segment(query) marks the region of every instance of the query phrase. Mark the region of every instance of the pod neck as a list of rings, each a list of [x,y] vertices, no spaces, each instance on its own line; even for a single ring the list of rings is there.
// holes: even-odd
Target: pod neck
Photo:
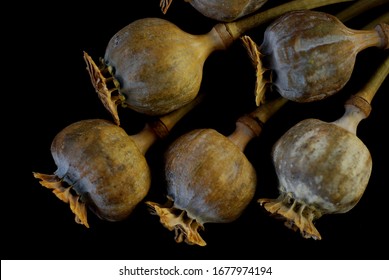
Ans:
[[[371,111],[371,102],[381,85],[389,74],[389,57],[388,55],[384,61],[372,76],[370,79],[359,92],[349,98],[345,103],[345,111],[344,115],[333,123],[339,126],[344,128],[354,134],[356,134],[357,127],[360,122],[364,119],[368,117]]]
[[[268,121],[287,101],[284,97],[280,97],[278,98],[263,104],[249,114],[243,116],[238,119],[236,123],[236,129],[228,138],[243,151],[251,139],[257,137],[261,134],[264,123]]]
[[[142,154],[145,154],[150,147],[159,139],[167,137],[171,130],[177,123],[180,120],[195,107],[203,100],[205,94],[199,94],[197,97],[186,105],[151,122],[147,123],[142,131],[135,135],[130,136],[135,142]]]

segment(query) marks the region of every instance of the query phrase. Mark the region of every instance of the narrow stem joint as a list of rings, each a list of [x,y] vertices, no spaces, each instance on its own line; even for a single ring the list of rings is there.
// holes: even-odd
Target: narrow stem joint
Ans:
[[[251,130],[255,136],[259,136],[262,130],[263,124],[258,118],[254,118],[249,115],[245,115],[241,117],[236,121],[243,124]]]
[[[351,105],[361,110],[365,115],[367,117],[369,116],[372,109],[371,105],[370,104],[366,99],[362,97],[357,95],[352,95],[345,103],[345,105]]]
[[[379,47],[380,48],[384,49],[388,49],[389,47],[389,25],[385,23],[379,23],[375,28],[375,29],[379,35],[381,39],[381,43]]]

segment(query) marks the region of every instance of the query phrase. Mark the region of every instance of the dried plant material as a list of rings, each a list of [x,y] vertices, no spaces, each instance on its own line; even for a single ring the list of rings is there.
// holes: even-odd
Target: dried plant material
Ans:
[[[308,10],[288,12],[273,22],[266,28],[263,41],[259,49],[263,56],[263,66],[272,71],[272,84],[283,97],[296,102],[310,102],[325,99],[340,91],[349,80],[353,72],[357,54],[370,47],[387,48],[388,42],[388,25],[381,24],[371,30],[355,30],[348,28],[334,16],[327,13]]]
[[[98,67],[89,55],[84,51],[84,59],[87,65],[87,69],[89,73],[91,80],[92,84],[99,96],[99,98],[102,102],[104,106],[112,115],[116,124],[120,126],[120,120],[118,115],[117,108],[118,104],[123,104],[124,96],[120,94],[119,90],[119,82],[113,77],[111,72],[109,68],[104,64],[104,61],[101,61],[101,65],[102,66]],[[113,87],[109,89],[107,85],[113,85]],[[107,79],[102,73],[108,74]]]
[[[144,129],[135,135],[128,135],[124,129],[114,123],[100,119],[82,120],[71,124],[64,128],[54,137],[51,147],[51,154],[58,169],[51,175],[34,172],[34,177],[40,180],[41,185],[51,190],[62,201],[69,204],[71,211],[76,215],[76,222],[88,227],[87,216],[87,207],[102,220],[115,222],[125,220],[140,202],[144,199],[150,189],[151,179],[151,173],[145,155],[151,145],[157,140],[166,136],[177,122],[202,100],[203,94],[198,97],[187,105],[173,112],[145,125]]]
[[[116,87],[120,96],[112,102],[106,88],[99,83],[93,82],[96,91],[103,91],[99,95],[103,103],[108,104],[108,110],[114,115],[115,123],[119,120],[114,107],[120,104],[140,113],[153,116],[161,116],[177,109],[193,100],[197,95],[201,86],[204,62],[214,51],[226,49],[237,39],[249,30],[274,19],[288,11],[299,9],[310,9],[337,3],[351,1],[349,0],[295,0],[229,23],[218,23],[206,34],[195,35],[187,33],[171,22],[160,18],[145,18],[134,21],[117,32],[109,41],[104,55],[103,62],[109,69],[115,80],[120,83]],[[91,76],[92,81],[97,79]],[[93,63],[88,60],[88,65]]]
[[[263,68],[261,60],[263,56],[258,49],[258,48],[254,41],[248,36],[244,36],[241,38],[247,50],[252,63],[256,69],[255,98],[256,105],[259,106],[263,101],[265,97],[265,93],[267,89],[267,84],[272,83],[270,82],[265,80],[264,75],[265,71],[267,70]]]
[[[271,213],[284,219],[287,227],[300,231],[303,237],[307,238],[322,239],[313,222],[325,214],[346,213],[355,207],[362,197],[368,184],[372,169],[372,159],[369,151],[365,144],[356,136],[357,127],[360,121],[368,117],[371,108],[369,104],[380,86],[389,74],[389,56],[369,81],[356,95],[350,97],[345,104],[345,114],[337,120],[332,122],[326,122],[316,119],[307,119],[298,123],[286,132],[274,145],[272,153],[273,162],[279,181],[279,197],[275,199],[262,198],[257,201]]]
[[[62,201],[69,204],[71,210],[75,215],[75,220],[76,222],[85,226],[89,229],[89,225],[87,221],[87,211],[85,203],[80,200],[80,196],[71,194],[70,190],[71,190],[72,186],[67,186],[67,184],[62,181],[58,176],[54,175],[50,175],[39,173],[33,173],[35,178],[41,180],[40,184],[45,187],[52,190],[55,195]]]
[[[256,171],[243,152],[248,142],[253,138],[260,135],[264,123],[287,102],[284,98],[280,98],[263,104],[250,114],[243,116],[237,120],[235,131],[227,137],[212,129],[196,129],[185,134],[176,139],[169,147],[165,154],[165,176],[167,184],[167,194],[168,202],[164,205],[149,201],[145,202],[151,209],[151,213],[160,217],[160,221],[164,227],[171,231],[175,231],[175,242],[185,242],[191,245],[206,246],[205,242],[197,231],[204,228],[204,223],[229,223],[239,218],[255,194],[257,179]]]

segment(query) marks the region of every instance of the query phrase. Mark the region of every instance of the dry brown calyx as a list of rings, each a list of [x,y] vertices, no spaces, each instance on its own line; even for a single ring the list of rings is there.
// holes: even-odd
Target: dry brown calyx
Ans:
[[[147,201],[146,203],[149,207],[151,209],[150,213],[154,215],[158,215],[160,217],[160,221],[163,226],[169,230],[175,232],[175,241],[178,243],[184,242],[190,245],[195,245],[204,246],[207,244],[200,235],[198,231],[200,230],[204,230],[204,226],[193,218],[190,218],[185,210],[178,209],[174,207],[172,199],[168,197],[168,202],[164,205],[159,204],[154,202]]]
[[[97,66],[91,57],[84,51],[84,57],[92,84],[105,108],[110,112],[114,119],[114,122],[118,125],[120,125],[120,120],[118,115],[117,106],[122,104],[125,108],[125,98],[120,92],[120,86],[118,81],[114,77],[112,72],[112,68],[106,65],[103,59],[100,59],[100,66]]]
[[[281,217],[285,219],[284,224],[289,228],[295,231],[299,230],[301,234],[304,238],[312,238],[316,240],[321,240],[321,236],[320,234],[314,225],[313,221],[323,216],[320,212],[313,207],[308,205],[293,198],[293,195],[290,193],[281,193],[277,199],[259,199],[258,201],[260,204],[262,206],[273,215],[277,217]]]
[[[41,180],[40,183],[43,186],[54,191],[52,192],[62,201],[69,204],[71,210],[75,215],[75,219],[76,223],[81,224],[89,228],[89,225],[87,221],[87,207],[85,202],[81,201],[79,195],[73,195],[71,192],[72,187],[65,183],[62,179],[55,175],[50,175],[34,172],[33,171],[33,176],[37,179]]]
[[[163,13],[166,14],[173,0],[161,0],[160,2],[160,6]]]
[[[267,79],[264,73],[270,70],[264,68],[261,60],[263,56],[260,52],[256,43],[249,37],[249,36],[245,35],[241,37],[242,41],[247,50],[250,59],[255,69],[256,78],[254,94],[255,94],[255,102],[258,107],[264,101],[265,93],[267,89],[269,84],[271,84],[271,78]]]

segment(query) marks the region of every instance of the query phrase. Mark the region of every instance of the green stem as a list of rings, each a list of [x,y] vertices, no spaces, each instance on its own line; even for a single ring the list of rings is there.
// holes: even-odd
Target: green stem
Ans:
[[[369,29],[375,28],[378,24],[383,23],[389,24],[389,12],[386,12],[369,23],[362,29],[364,29],[368,30]]]
[[[264,124],[265,123],[282,107],[286,104],[288,100],[287,99],[282,97],[279,97],[271,101],[266,102],[250,113],[250,117],[256,119],[260,122]]]
[[[370,79],[364,86],[356,95],[356,96],[364,99],[367,103],[371,104],[371,102],[376,93],[388,75],[389,73],[389,56],[388,54],[386,58],[384,61],[372,76]]]
[[[295,10],[308,9],[312,9],[337,3],[353,1],[354,0],[295,0],[286,3],[255,14],[251,16],[240,19],[230,23],[226,23],[225,26],[233,40],[239,38],[249,30],[275,19],[280,16],[287,12]]]
[[[354,134],[356,134],[357,127],[360,121],[366,118],[370,115],[371,109],[371,103],[373,98],[380,87],[388,75],[389,73],[389,56],[387,56],[383,63],[377,69],[370,79],[363,87],[363,88],[349,98],[345,103],[346,112],[345,112],[344,116],[333,123],[349,131]]]
[[[169,133],[171,129],[175,126],[178,121],[180,120],[188,113],[200,103],[201,103],[205,96],[205,94],[201,93],[196,96],[196,98],[187,104],[172,112],[171,112],[166,115],[159,117],[159,119],[156,123],[157,127],[160,123],[166,129],[166,133]],[[161,139],[167,135],[159,135]]]
[[[262,128],[263,124],[267,122],[281,107],[286,104],[288,100],[282,97],[279,97],[273,100],[262,104],[249,114],[241,116],[236,123],[236,128],[234,132],[230,135],[228,137],[233,143],[239,147],[242,153],[249,141],[255,137],[258,137],[262,132]]]
[[[387,0],[359,0],[354,3],[350,6],[344,10],[335,15],[337,16],[336,17],[343,22],[345,22],[358,15],[361,14],[366,11],[376,7],[384,4],[387,3]]]
[[[176,124],[179,121],[203,100],[205,95],[203,93],[200,94],[193,100],[184,106],[163,116],[162,116],[155,120],[146,124],[143,130],[136,134],[130,136],[136,144],[143,155],[145,155],[149,148],[159,139],[167,137],[171,130]]]

